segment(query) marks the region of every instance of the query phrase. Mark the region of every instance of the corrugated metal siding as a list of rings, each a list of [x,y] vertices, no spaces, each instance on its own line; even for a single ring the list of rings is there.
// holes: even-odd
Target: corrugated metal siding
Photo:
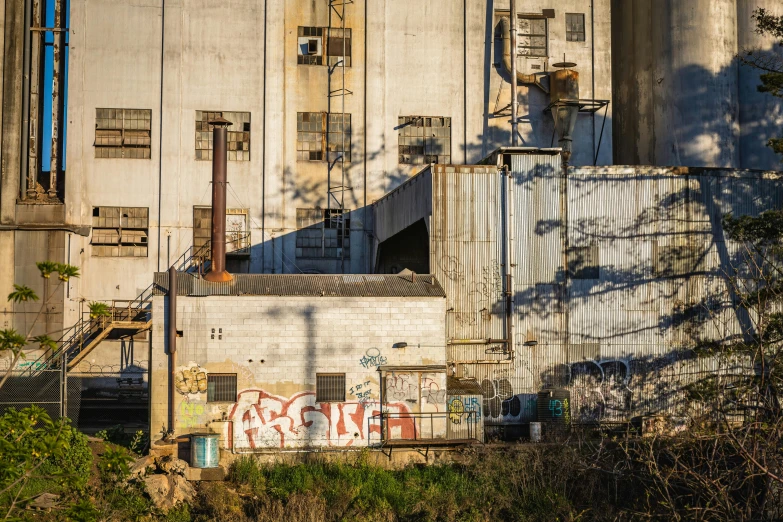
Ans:
[[[445,297],[444,290],[434,276],[415,274],[415,281],[411,281],[411,276],[391,275],[305,275],[235,274],[233,281],[225,283],[212,283],[199,278],[191,274],[177,273],[178,294],[193,296],[228,295],[236,296],[251,295],[305,296],[324,297]],[[168,290],[168,272],[155,274],[155,295],[165,295]]]
[[[503,319],[502,246],[498,232],[502,225],[501,191],[502,185],[497,167],[457,166],[434,165],[432,175],[432,193],[433,201],[430,236],[430,268],[442,283],[447,296],[446,330],[448,339],[499,339],[503,337]],[[453,360],[503,358],[497,355],[484,353],[494,347],[480,346],[451,346],[447,355]]]
[[[484,390],[484,413],[487,424],[528,422],[536,418],[536,391],[546,387],[562,387],[570,389],[574,422],[621,421],[649,412],[667,411],[677,415],[696,415],[698,406],[685,401],[685,385],[706,374],[726,372],[739,365],[747,371],[747,362],[693,359],[688,350],[697,339],[722,337],[741,331],[741,318],[727,303],[710,309],[706,304],[714,294],[726,295],[725,267],[737,262],[742,248],[724,239],[721,224],[724,213],[755,215],[783,204],[783,185],[778,175],[718,170],[698,171],[649,167],[570,168],[566,185],[559,178],[560,167],[555,156],[518,155],[512,157],[514,213],[513,252],[515,295],[515,357],[512,364],[462,364],[458,370],[461,376],[476,378]],[[598,246],[600,268],[597,280],[567,278],[565,238],[561,234],[562,219],[568,219],[568,248]],[[533,347],[523,345],[528,329],[538,341]],[[668,266],[674,274],[662,278],[662,266]],[[499,221],[495,236],[501,241]]]

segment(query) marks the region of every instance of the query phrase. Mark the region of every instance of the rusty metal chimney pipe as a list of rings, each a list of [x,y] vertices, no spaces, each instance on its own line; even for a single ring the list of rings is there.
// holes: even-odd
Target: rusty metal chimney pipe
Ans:
[[[209,122],[213,127],[212,195],[212,221],[211,244],[212,259],[211,270],[204,277],[207,281],[216,282],[225,282],[230,281],[234,278],[225,270],[226,260],[226,194],[227,172],[227,127],[233,123],[222,118]]]
[[[169,364],[169,404],[168,427],[169,433],[174,433],[176,422],[176,366],[177,322],[176,318],[177,312],[177,273],[176,268],[172,266],[168,272],[169,283],[168,298],[168,328],[167,332],[168,342]]]

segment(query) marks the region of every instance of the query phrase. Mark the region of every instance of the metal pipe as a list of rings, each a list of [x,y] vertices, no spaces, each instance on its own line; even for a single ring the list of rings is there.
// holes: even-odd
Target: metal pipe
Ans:
[[[161,52],[160,63],[159,115],[159,147],[158,170],[158,210],[157,243],[157,250],[156,254],[157,260],[157,271],[160,271],[161,232],[162,222],[162,169],[163,121],[164,99],[164,75],[165,53],[165,0],[162,0],[161,11],[161,24],[160,47]]]
[[[452,339],[447,341],[447,345],[477,345],[500,344],[507,344],[509,339]]]
[[[25,0],[23,51],[22,115],[22,127],[21,136],[22,144],[21,148],[20,193],[23,199],[28,197],[30,187],[27,182],[29,137],[28,133],[30,118],[30,111],[29,107],[30,103],[31,47],[31,36],[33,31],[30,30],[32,23],[32,0]]]
[[[52,138],[50,173],[50,179],[48,193],[48,197],[53,200],[57,200],[57,180],[59,172],[59,137],[61,98],[61,56],[63,51],[64,31],[53,31],[53,58],[52,81]],[[62,16],[62,5],[64,0],[55,0],[54,29],[63,29]]]
[[[169,433],[174,434],[176,423],[176,389],[175,382],[176,366],[177,322],[176,318],[177,314],[177,272],[174,267],[170,267],[168,271],[168,282],[169,286],[168,293],[168,329],[167,333],[168,339],[169,363]]]
[[[30,58],[29,99],[29,105],[27,117],[29,122],[27,129],[27,147],[23,154],[27,159],[27,177],[25,194],[28,199],[35,199],[37,179],[39,166],[38,162],[39,154],[39,107],[41,56],[41,41],[46,33],[42,31],[32,31],[28,29],[28,33],[35,33],[30,36],[31,42]],[[31,27],[38,28],[42,26],[41,5],[40,0],[32,0]]]
[[[505,310],[506,314],[505,321],[505,336],[508,341],[506,346],[510,356],[513,360],[514,353],[513,314],[513,278],[511,250],[512,242],[513,204],[511,196],[512,185],[513,186],[510,169],[508,165],[504,165],[504,172],[503,176],[504,182],[504,224],[503,228],[504,240],[504,278],[506,303]]]
[[[510,0],[510,44],[511,50],[510,54],[511,64],[511,96],[512,114],[511,118],[512,132],[512,146],[518,146],[518,100],[517,65],[517,21],[516,0]]]
[[[209,122],[213,127],[212,195],[212,223],[211,242],[212,262],[210,272],[205,275],[205,280],[213,282],[225,282],[230,281],[234,278],[225,270],[226,254],[226,194],[227,172],[227,127],[233,123],[222,118]]]

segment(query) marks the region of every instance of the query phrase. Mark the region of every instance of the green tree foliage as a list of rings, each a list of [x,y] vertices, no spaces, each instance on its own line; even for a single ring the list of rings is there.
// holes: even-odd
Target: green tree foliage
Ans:
[[[5,520],[18,520],[21,512],[27,502],[44,491],[73,496],[85,487],[91,467],[92,457],[84,435],[71,427],[67,419],[54,420],[42,409],[35,405],[21,410],[10,409],[0,416],[0,508],[0,516]]]
[[[775,54],[757,49],[745,50],[745,54],[742,59],[743,63],[761,71],[761,83],[758,87],[758,91],[783,99],[783,58]],[[778,40],[777,45],[783,46],[783,15],[776,16],[766,9],[760,8],[754,12],[754,19],[757,25],[757,32],[763,35],[770,36]],[[783,154],[783,137],[770,139],[768,144],[777,154]]]

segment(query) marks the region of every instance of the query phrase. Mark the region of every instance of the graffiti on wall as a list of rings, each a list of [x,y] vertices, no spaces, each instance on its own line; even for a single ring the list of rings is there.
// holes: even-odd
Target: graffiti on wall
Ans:
[[[364,356],[359,361],[362,367],[366,369],[375,369],[379,366],[383,365],[387,363],[387,358],[381,354],[377,348],[371,348],[366,351]]]
[[[350,446],[362,443],[380,442],[381,426],[379,418],[381,407],[378,401],[333,403],[316,403],[314,392],[301,392],[289,397],[276,396],[263,390],[243,390],[230,410],[229,419],[234,421],[226,424],[227,436],[233,443],[235,449],[249,449],[321,446]],[[393,439],[411,439],[417,436],[416,426],[407,405],[403,403],[385,403],[382,411],[396,414],[385,421],[384,430]]]
[[[207,389],[207,372],[197,364],[192,364],[191,366],[182,368],[176,372],[175,379],[175,388],[180,394],[187,395],[193,394],[206,393]]]
[[[394,373],[386,375],[386,396],[389,401],[405,401],[409,403],[414,404],[418,402],[419,395],[418,384],[418,374],[406,373]]]
[[[626,360],[585,361],[569,365],[569,373],[568,386],[571,390],[572,401],[576,406],[575,414],[581,421],[594,421],[610,419],[622,419],[631,408],[632,393],[629,386],[631,374],[630,365]]]
[[[426,403],[432,405],[437,406],[445,403],[446,397],[446,390],[441,388],[440,384],[435,379],[427,377],[422,377],[421,395],[422,403]]]
[[[202,402],[183,400],[178,409],[178,415],[177,422],[182,428],[187,429],[204,426],[206,422],[206,411],[205,406]]]
[[[353,386],[349,390],[349,394],[353,396],[359,403],[364,404],[372,400],[371,395],[372,395],[371,384],[369,380],[362,383],[359,383]]]
[[[449,420],[453,424],[457,425],[465,423],[473,424],[478,423],[481,415],[481,404],[478,397],[472,396],[455,396],[449,398],[448,403]],[[471,415],[467,412],[476,412]]]

